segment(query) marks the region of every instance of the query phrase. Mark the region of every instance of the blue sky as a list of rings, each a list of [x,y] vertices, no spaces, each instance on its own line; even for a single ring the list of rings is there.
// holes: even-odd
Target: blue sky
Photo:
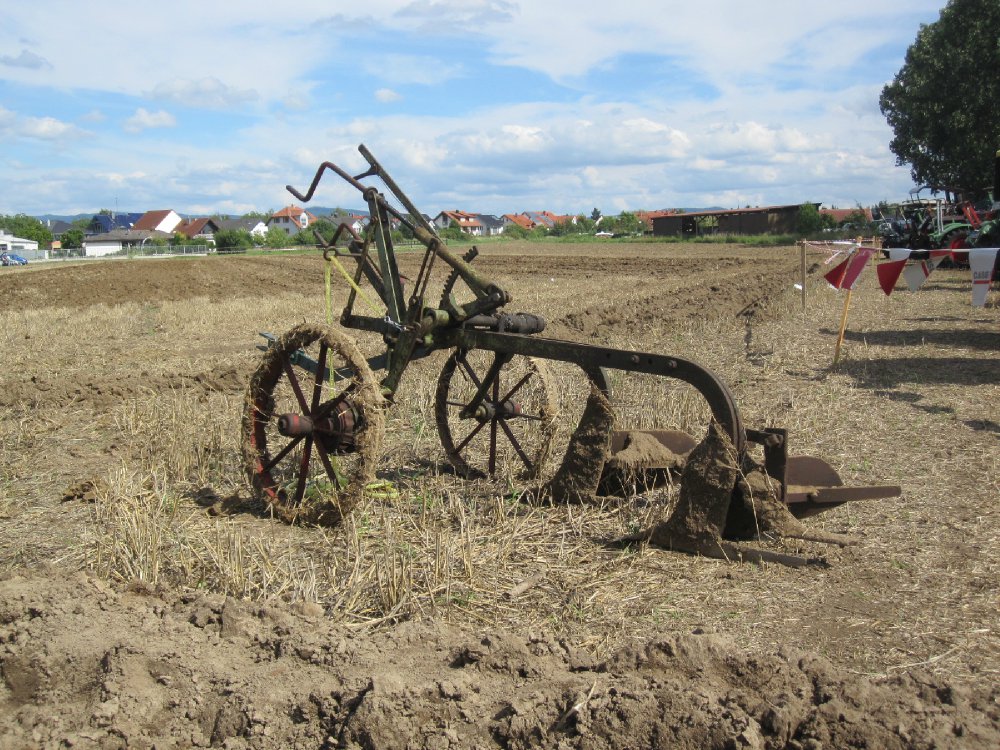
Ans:
[[[935,22],[946,0],[843,0],[825,5],[791,0],[702,0],[698,3],[566,0],[369,0],[365,3],[305,0],[281,7],[266,0],[149,2],[37,0],[4,4],[0,16],[0,214],[83,213],[111,207],[126,212],[168,208],[194,215],[276,209],[293,202],[284,185],[307,186],[318,164],[329,159],[356,173],[364,167],[356,145],[365,143],[425,213],[454,209],[495,214],[543,209],[561,213],[711,206],[735,207],[815,201],[843,207],[904,198],[913,183],[888,149],[891,133],[877,107],[880,90],[898,71],[921,23]],[[320,186],[315,205],[362,207],[358,192],[330,181]]]

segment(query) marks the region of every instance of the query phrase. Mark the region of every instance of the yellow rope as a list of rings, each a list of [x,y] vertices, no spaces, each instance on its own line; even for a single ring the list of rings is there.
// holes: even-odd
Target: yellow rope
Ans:
[[[326,283],[327,305],[328,322],[332,323],[332,319],[330,281],[330,265],[334,265],[343,277],[360,298],[367,306],[370,312],[376,315],[381,313],[380,309],[374,301],[355,281],[339,261],[333,256],[327,255],[327,259],[329,263],[326,268]]]
[[[333,325],[332,299],[331,282],[331,265],[329,262],[325,267],[325,294],[326,316],[326,321],[329,326]]]

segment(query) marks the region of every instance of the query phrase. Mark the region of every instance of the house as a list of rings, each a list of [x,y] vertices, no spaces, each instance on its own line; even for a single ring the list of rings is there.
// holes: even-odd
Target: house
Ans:
[[[153,231],[163,232],[170,234],[176,231],[183,221],[182,217],[173,210],[168,209],[164,210],[159,210],[147,211],[130,227],[134,230]]]
[[[871,224],[874,220],[870,208],[856,207],[852,209],[820,209],[820,216],[830,216],[838,227],[839,226],[854,219],[859,214],[864,217],[864,222]]]
[[[151,240],[169,241],[172,234],[156,230],[134,229],[115,229],[110,232],[89,236],[84,239],[83,245],[85,257],[100,257],[125,253],[131,250],[144,248]]]
[[[434,226],[439,229],[443,229],[453,226],[458,226],[463,232],[476,236],[482,236],[484,233],[484,227],[477,214],[456,210],[452,211],[441,211],[433,220]]]
[[[494,215],[489,215],[477,214],[476,216],[480,222],[483,228],[483,234],[487,236],[494,236],[501,235],[505,229],[505,225],[502,219]]]
[[[31,253],[33,257],[37,257],[38,247],[38,242],[34,240],[21,238],[17,237],[3,229],[0,229],[0,252],[16,254],[24,256],[27,253]]]
[[[536,226],[533,221],[523,214],[504,214],[501,218],[505,227],[512,225],[517,225],[529,231]]]
[[[335,212],[324,218],[330,222],[337,228],[342,224],[346,224],[356,233],[360,235],[368,225],[369,219],[367,215],[358,214],[343,212]],[[399,224],[395,217],[390,217],[394,224]]]
[[[72,223],[61,220],[56,220],[49,219],[42,222],[50,232],[52,234],[53,240],[61,240],[62,235],[67,231],[74,228]]]
[[[554,228],[557,224],[569,222],[575,223],[576,217],[571,215],[558,215],[548,211],[525,211],[522,215],[526,217],[531,221],[533,226],[543,226],[548,229]]]
[[[250,218],[245,217],[236,219],[221,219],[213,220],[217,227],[217,231],[222,230],[243,230],[256,237],[262,238],[267,234],[268,228],[264,220],[257,218]]]
[[[638,210],[634,212],[635,216],[644,224],[644,232],[649,233],[653,233],[653,220],[659,218],[677,213],[676,209],[665,209],[650,211]]]
[[[116,213],[100,213],[93,216],[88,225],[84,231],[85,235],[92,235],[108,233],[116,229],[129,229],[144,215],[140,213]]]
[[[283,231],[291,238],[306,229],[317,220],[317,217],[298,206],[290,205],[273,214],[266,222],[269,229],[279,229]]]
[[[215,219],[209,218],[196,218],[182,223],[175,231],[183,235],[189,239],[203,240],[206,244],[214,244],[214,235],[220,228]]]

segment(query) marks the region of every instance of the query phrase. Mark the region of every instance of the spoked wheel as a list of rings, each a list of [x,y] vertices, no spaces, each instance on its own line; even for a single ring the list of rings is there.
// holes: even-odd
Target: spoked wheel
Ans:
[[[548,374],[542,362],[533,358],[500,354],[488,351],[456,349],[449,358],[438,379],[435,406],[435,415],[441,441],[448,459],[459,475],[468,478],[494,477],[505,472],[516,478],[539,479],[549,458],[555,427],[557,409]],[[485,396],[477,403],[477,393]]]
[[[289,331],[269,348],[251,379],[243,420],[243,449],[248,475],[255,494],[286,520],[336,526],[351,511],[374,476],[384,433],[383,398],[371,370],[352,339],[336,329],[304,324]]]

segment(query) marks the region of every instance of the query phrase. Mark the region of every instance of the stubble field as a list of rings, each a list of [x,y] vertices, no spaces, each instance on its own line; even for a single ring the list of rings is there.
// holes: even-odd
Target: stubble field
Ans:
[[[247,383],[259,360],[258,331],[284,332],[298,323],[326,320],[322,258],[301,256],[120,261],[7,269],[0,276],[0,615],[0,747],[224,746],[229,747],[817,747],[821,746],[990,747],[1000,743],[998,596],[1000,525],[1000,311],[993,291],[985,308],[971,308],[968,271],[936,271],[920,293],[883,295],[870,271],[854,293],[842,361],[831,366],[843,299],[821,279],[823,253],[811,253],[805,311],[798,292],[798,248],[506,243],[487,246],[474,264],[514,294],[508,310],[538,313],[550,321],[543,336],[690,358],[713,368],[732,388],[747,427],[788,427],[792,452],[828,460],[848,485],[900,484],[902,498],[844,505],[807,522],[817,529],[856,536],[861,544],[841,549],[807,542],[764,541],[764,548],[825,558],[825,564],[794,569],[710,560],[618,540],[663,518],[676,494],[670,490],[585,505],[560,506],[523,502],[517,480],[465,481],[449,472],[433,420],[434,387],[447,353],[414,363],[387,418],[387,440],[379,471],[391,491],[365,501],[342,528],[321,529],[281,524],[251,497],[241,468],[239,431]],[[689,387],[644,377],[613,381],[618,425],[705,431],[706,408]],[[551,364],[562,450],[588,392],[572,366]],[[415,276],[419,255],[403,255],[402,271]],[[334,318],[347,293],[334,277]],[[379,338],[361,334],[362,349],[375,354]]]

